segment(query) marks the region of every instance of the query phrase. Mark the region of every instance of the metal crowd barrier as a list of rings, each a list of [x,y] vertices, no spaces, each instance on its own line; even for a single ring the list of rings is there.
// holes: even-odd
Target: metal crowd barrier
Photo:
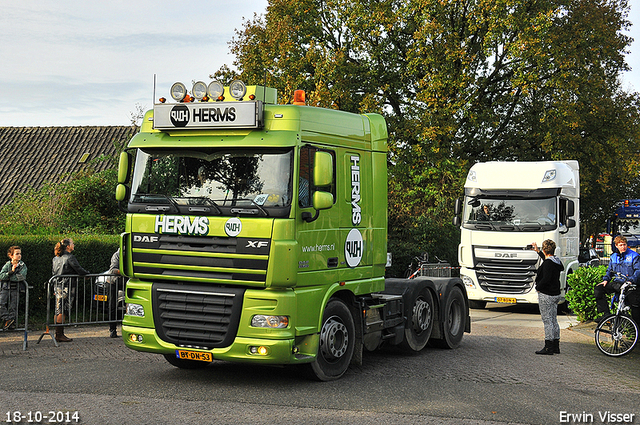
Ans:
[[[28,323],[29,301],[29,288],[33,287],[28,285],[27,281],[22,281],[17,283],[19,283],[20,287],[18,291],[17,307],[15,323],[16,327],[15,329],[7,332],[19,331],[23,331],[23,351],[26,351],[28,346],[27,334],[28,330]],[[24,291],[24,322],[22,326],[20,323],[20,315],[21,295]],[[1,327],[0,329],[0,333],[5,332]]]
[[[448,263],[427,263],[421,265],[420,271],[418,272],[418,276],[435,277],[446,277],[459,276],[460,267],[453,267]]]
[[[56,327],[64,327],[95,324],[121,323],[125,308],[124,299],[125,281],[123,276],[104,273],[102,274],[74,275],[60,275],[54,276],[46,283],[47,307],[45,330],[36,343],[40,343],[44,336],[49,335],[57,348],[59,342],[55,340],[54,332]],[[57,314],[57,310],[63,312]]]

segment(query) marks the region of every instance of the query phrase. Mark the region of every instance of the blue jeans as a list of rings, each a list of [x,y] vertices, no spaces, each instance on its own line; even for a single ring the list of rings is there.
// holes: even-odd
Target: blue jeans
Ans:
[[[562,295],[547,295],[539,292],[538,295],[539,308],[544,327],[545,335],[545,340],[554,340],[560,338],[560,330],[557,318],[557,307],[562,299]]]

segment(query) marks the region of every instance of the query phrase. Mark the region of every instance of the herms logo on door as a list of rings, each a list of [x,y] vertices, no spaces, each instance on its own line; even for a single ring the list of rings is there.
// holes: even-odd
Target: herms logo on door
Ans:
[[[351,193],[352,217],[352,224],[356,225],[360,224],[361,220],[361,208],[360,203],[361,199],[360,170],[359,159],[360,159],[358,155],[351,155],[350,158],[351,165],[350,169],[351,183],[352,188]]]
[[[345,259],[348,266],[352,268],[358,266],[362,259],[364,248],[364,244],[362,236],[359,230],[354,228],[348,234],[345,243]]]

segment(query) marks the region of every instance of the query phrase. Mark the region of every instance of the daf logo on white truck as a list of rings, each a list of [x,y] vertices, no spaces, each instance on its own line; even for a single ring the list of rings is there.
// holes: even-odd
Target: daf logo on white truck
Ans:
[[[561,275],[561,288],[566,289],[566,276],[578,267],[579,227],[579,167],[577,161],[548,161],[544,162],[499,162],[477,163],[469,171],[465,185],[464,200],[456,202],[454,224],[461,227],[461,240],[458,251],[461,277],[465,285],[471,307],[482,308],[487,302],[538,303],[538,298],[534,287],[536,271],[541,261],[537,253],[526,247],[535,241],[540,247],[545,239],[552,239],[557,245],[556,254],[564,264],[564,271]]]

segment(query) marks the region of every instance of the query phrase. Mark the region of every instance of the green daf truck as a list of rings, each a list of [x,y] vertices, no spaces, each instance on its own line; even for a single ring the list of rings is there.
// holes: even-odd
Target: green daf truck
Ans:
[[[292,104],[277,104],[277,90],[236,81],[225,87],[218,82],[193,84],[190,94],[182,82],[171,87],[172,103],[162,98],[146,114],[139,133],[132,138],[120,158],[116,197],[127,213],[126,228],[121,237],[121,272],[126,278],[126,309],[122,329],[123,339],[130,349],[163,354],[169,363],[180,368],[200,368],[215,360],[261,364],[298,365],[319,381],[341,378],[351,363],[362,364],[363,350],[373,351],[385,344],[399,345],[417,352],[429,343],[454,349],[470,329],[467,295],[460,278],[385,279],[387,255],[387,130],[384,118],[377,114],[356,114],[304,105],[304,92],[297,91]]]

